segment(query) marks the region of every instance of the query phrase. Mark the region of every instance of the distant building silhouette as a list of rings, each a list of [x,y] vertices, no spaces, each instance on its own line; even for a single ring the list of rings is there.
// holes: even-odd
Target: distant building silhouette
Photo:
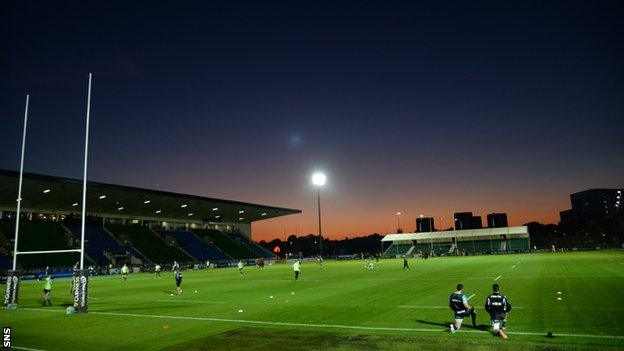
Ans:
[[[612,243],[615,243],[624,241],[624,212],[622,209],[624,189],[590,189],[580,192],[570,194],[571,208],[560,212],[560,227],[563,235],[583,236],[590,240]]]
[[[571,204],[572,208],[560,212],[561,224],[567,224],[578,223],[597,218],[611,219],[616,217],[621,214],[620,207],[623,192],[622,189],[590,189],[575,193],[570,195]]]
[[[417,218],[416,223],[416,232],[430,232],[435,230],[434,222],[434,218],[432,217],[423,217],[421,218]]]
[[[492,213],[487,215],[487,224],[488,228],[507,227],[508,225],[507,214],[505,213]]]
[[[460,212],[458,213],[454,213],[454,226],[456,230],[474,229],[478,229],[482,228],[482,220],[481,216],[473,216],[472,212]]]
[[[471,229],[479,229],[483,228],[482,221],[482,217],[480,216],[473,216],[472,219],[471,223],[472,223]]]

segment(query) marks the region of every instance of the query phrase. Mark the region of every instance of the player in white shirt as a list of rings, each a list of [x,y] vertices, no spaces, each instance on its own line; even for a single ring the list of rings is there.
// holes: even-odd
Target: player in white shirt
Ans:
[[[243,277],[244,271],[244,265],[242,261],[243,260],[239,260],[237,264],[238,269],[241,277]]]
[[[125,263],[121,269],[121,274],[124,282],[127,281],[128,273],[129,273],[129,269],[127,265]]]
[[[295,276],[295,280],[298,280],[298,278],[300,274],[300,260],[296,260],[294,264],[293,263],[293,268]]]

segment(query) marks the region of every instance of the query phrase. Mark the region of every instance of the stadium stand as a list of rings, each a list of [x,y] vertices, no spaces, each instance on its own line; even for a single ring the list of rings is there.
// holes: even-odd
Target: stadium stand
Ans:
[[[427,252],[431,251],[431,244],[429,243],[421,243],[414,245],[415,247],[415,251],[418,252]]]
[[[500,240],[476,240],[474,241],[459,241],[457,248],[461,250],[476,251],[495,251],[499,250],[500,246]]]
[[[529,242],[525,239],[518,238],[514,239],[509,239],[507,242],[507,246],[509,250],[527,250],[531,247],[529,247]]]
[[[264,258],[270,259],[275,257],[275,255],[261,246],[246,237],[238,232],[232,232],[227,234],[230,238],[234,240],[247,247],[259,255]]]
[[[383,254],[384,257],[391,257],[400,256],[406,254],[410,249],[413,245],[411,243],[407,244],[403,243],[392,243],[386,250]]]
[[[436,255],[448,254],[452,246],[452,244],[450,243],[434,243],[433,247],[433,251],[437,254]]]
[[[9,241],[3,236],[1,232],[0,233],[0,270],[3,270],[10,269],[12,265],[12,260],[10,256],[9,243]]]
[[[116,266],[127,263],[137,267],[146,263],[159,263],[165,267],[175,259],[180,263],[196,262],[200,258],[212,261],[224,261],[236,259],[252,259],[271,255],[252,242],[252,223],[297,213],[301,210],[152,189],[88,181],[87,185],[89,196],[86,205],[85,225],[89,228],[85,234],[85,253],[88,262],[92,258],[99,267],[109,262]],[[0,267],[11,266],[13,252],[15,217],[21,218],[20,241],[20,250],[46,251],[79,247],[80,226],[83,220],[77,200],[82,197],[84,180],[24,172],[22,189],[21,214],[16,213],[16,191],[20,182],[20,172],[0,168],[0,222],[0,234],[4,233],[4,240],[0,240]],[[174,233],[171,247],[149,228],[173,228],[172,224],[193,227],[209,227],[230,231],[237,231],[250,240],[246,242],[236,241],[219,231],[203,233],[204,238],[194,239],[192,234]],[[81,255],[77,252],[67,254],[42,254],[46,261],[40,261],[38,256],[26,255],[17,257],[21,268],[50,264],[51,268],[71,268]],[[45,222],[44,227],[36,229],[37,234],[31,237],[29,228],[36,226],[35,222]],[[125,226],[139,221],[145,228]],[[228,262],[219,262],[219,266],[228,266]],[[63,224],[73,228],[69,231]],[[64,261],[63,256],[71,257]],[[54,262],[47,261],[51,257]]]
[[[391,243],[390,247],[384,253],[385,256],[401,255],[403,250],[407,251],[408,243],[416,241],[415,250],[423,252],[433,251],[437,254],[451,254],[465,252],[479,252],[483,253],[500,252],[513,252],[529,250],[530,246],[530,239],[527,226],[520,226],[518,227],[509,227],[489,228],[412,233],[398,234],[391,234],[387,235],[382,238],[382,243],[387,242]]]
[[[208,238],[221,250],[234,259],[255,259],[261,256],[247,247],[238,243],[222,232],[215,229],[194,229],[191,231],[201,238]]]
[[[208,260],[212,261],[232,259],[215,246],[213,245],[207,245],[203,242],[194,233],[186,231],[178,231],[158,230],[156,233],[164,239],[168,236],[170,236],[189,254],[199,261],[204,261]]]
[[[106,231],[101,227],[85,227],[85,252],[98,266],[105,266],[112,262],[114,257],[127,259],[128,254],[125,248],[118,242]],[[74,234],[78,241],[81,235],[81,227],[71,227],[69,228]]]
[[[0,252],[0,270],[7,270],[12,268],[12,261],[11,259],[6,252]]]
[[[64,250],[77,248],[77,242],[69,231],[59,223],[53,222],[20,221],[20,234],[18,244],[18,251]],[[42,268],[47,266],[56,267],[72,267],[79,257],[79,253],[56,253],[54,254],[20,255],[17,262],[19,267],[26,269]],[[15,239],[15,221],[7,220],[0,220],[0,233],[10,242],[8,250],[13,251],[12,245]]]
[[[135,250],[132,250],[133,255],[138,254],[147,258],[153,262],[171,262],[175,260],[182,262],[187,262],[196,261],[193,258],[177,248],[178,247],[169,246],[155,233],[150,228],[138,225],[106,225],[105,228],[116,237],[119,241],[123,242],[127,241]]]

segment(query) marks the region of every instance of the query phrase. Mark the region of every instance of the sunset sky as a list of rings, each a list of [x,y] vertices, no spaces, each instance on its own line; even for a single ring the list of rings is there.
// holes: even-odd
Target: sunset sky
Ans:
[[[309,179],[314,170],[325,171],[329,181],[322,191],[324,234],[332,238],[396,231],[398,210],[404,230],[412,231],[419,214],[435,217],[437,227],[451,227],[452,212],[469,211],[484,217],[489,212],[507,212],[512,226],[531,221],[557,223],[560,210],[569,208],[569,194],[592,187],[624,187],[624,9],[620,1],[505,2],[410,2],[406,1],[310,2],[197,2],[43,3],[24,1],[7,3],[0,16],[3,47],[0,62],[0,168],[18,170],[25,93],[31,93],[30,125],[25,171],[81,178],[87,73],[94,73],[90,160],[90,180],[302,209],[302,214],[258,222],[252,226],[256,240],[317,232],[316,193]]]

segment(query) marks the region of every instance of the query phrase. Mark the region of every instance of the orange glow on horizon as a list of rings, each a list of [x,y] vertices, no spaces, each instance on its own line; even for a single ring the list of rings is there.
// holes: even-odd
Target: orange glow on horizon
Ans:
[[[396,233],[397,222],[396,215],[388,215],[383,218],[372,219],[365,217],[360,221],[350,215],[342,217],[334,216],[330,213],[323,213],[323,237],[331,239],[342,239],[346,237],[352,237],[365,236],[376,233],[383,234]],[[264,240],[268,241],[278,238],[284,240],[290,235],[294,234],[300,236],[311,234],[318,235],[317,215],[315,211],[305,213],[256,222],[252,225],[253,240],[258,241]],[[559,213],[555,211],[551,213],[531,212],[507,212],[509,226],[518,226],[535,221],[545,224],[558,223],[559,219]],[[445,214],[425,214],[425,217],[434,217],[435,226],[437,230],[452,227],[452,212]],[[401,212],[401,225],[404,232],[415,232],[415,220],[420,214],[410,213]],[[493,211],[485,211],[473,210],[473,215],[482,217],[483,226],[487,227],[487,215]]]

